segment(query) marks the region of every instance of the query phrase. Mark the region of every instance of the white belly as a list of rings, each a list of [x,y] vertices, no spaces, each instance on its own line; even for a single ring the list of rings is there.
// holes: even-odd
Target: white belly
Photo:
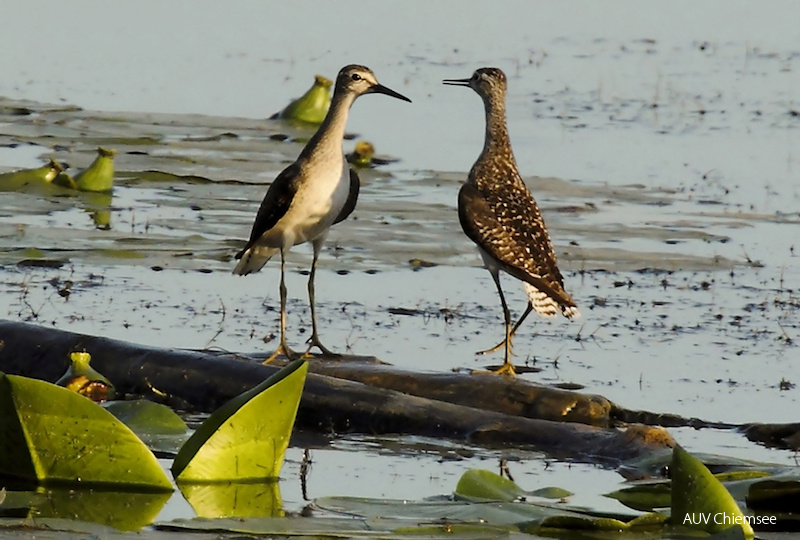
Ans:
[[[314,177],[314,181],[304,184],[296,194],[288,211],[273,229],[280,238],[276,238],[275,248],[281,245],[287,248],[308,241],[312,241],[325,233],[333,223],[347,201],[350,189],[349,166],[342,155],[342,166],[336,174],[319,174]]]

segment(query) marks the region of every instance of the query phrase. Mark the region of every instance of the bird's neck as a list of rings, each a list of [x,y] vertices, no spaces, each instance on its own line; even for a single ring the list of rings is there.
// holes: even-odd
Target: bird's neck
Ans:
[[[487,99],[485,102],[485,114],[486,118],[485,137],[484,147],[479,160],[501,160],[508,163],[514,163],[514,158],[512,150],[507,126],[505,106],[502,100],[493,100]]]
[[[332,98],[331,105],[325,118],[301,154],[301,158],[309,160],[314,159],[327,160],[330,156],[342,154],[342,144],[349,111],[355,99],[354,94],[335,92]]]

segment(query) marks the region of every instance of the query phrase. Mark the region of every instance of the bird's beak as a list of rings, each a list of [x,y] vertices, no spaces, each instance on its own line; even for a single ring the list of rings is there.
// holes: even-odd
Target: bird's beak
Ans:
[[[446,79],[442,81],[444,85],[466,86],[470,86],[470,79],[468,78],[466,79]]]
[[[411,103],[411,100],[403,95],[381,84],[377,84],[372,86],[369,93],[380,93]]]

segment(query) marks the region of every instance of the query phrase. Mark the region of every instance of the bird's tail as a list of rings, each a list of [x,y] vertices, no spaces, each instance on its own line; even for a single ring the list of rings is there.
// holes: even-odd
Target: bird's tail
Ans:
[[[233,271],[234,274],[241,275],[247,275],[259,271],[270,259],[273,255],[280,250],[272,248],[253,246],[237,254],[239,261]]]
[[[546,293],[541,291],[531,284],[524,282],[523,285],[529,300],[535,312],[541,317],[550,318],[555,316],[560,312],[566,318],[571,319],[580,317],[580,313],[578,309],[575,305],[566,305],[558,302],[552,298]]]

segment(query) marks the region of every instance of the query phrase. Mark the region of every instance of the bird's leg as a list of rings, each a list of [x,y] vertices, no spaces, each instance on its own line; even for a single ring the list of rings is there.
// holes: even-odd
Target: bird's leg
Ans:
[[[312,334],[308,341],[309,346],[305,353],[306,357],[312,348],[316,346],[321,351],[324,356],[342,356],[326,348],[321,342],[319,338],[317,327],[315,309],[315,278],[317,262],[320,250],[324,241],[324,237],[315,239],[312,243],[313,249],[313,256],[311,269],[308,282],[308,291],[312,323]]]
[[[518,320],[515,324],[510,333],[512,339],[518,329],[533,309],[533,305],[529,300],[527,307],[525,311]],[[494,352],[498,350],[506,344],[502,341],[490,349],[479,351],[475,355],[483,355],[488,354]]]
[[[499,272],[493,272],[492,275],[498,290],[504,314],[505,330],[505,345],[504,364],[498,369],[493,372],[500,375],[515,376],[516,374],[514,367],[510,360],[511,356],[511,315],[502,291],[499,278]]]
[[[290,360],[297,358],[299,355],[288,347],[286,340],[286,308],[287,290],[285,284],[285,257],[284,250],[282,247],[280,251],[281,257],[281,263],[280,298],[280,343],[278,347],[263,363],[267,364],[273,361],[280,356],[283,355]]]
[[[501,302],[504,314],[505,332],[505,340],[501,345],[505,346],[504,364],[496,370],[488,372],[495,374],[508,376],[512,377],[516,375],[514,367],[510,360],[511,356],[511,315],[504,297],[500,283],[499,272],[496,268],[488,268],[496,285]]]

